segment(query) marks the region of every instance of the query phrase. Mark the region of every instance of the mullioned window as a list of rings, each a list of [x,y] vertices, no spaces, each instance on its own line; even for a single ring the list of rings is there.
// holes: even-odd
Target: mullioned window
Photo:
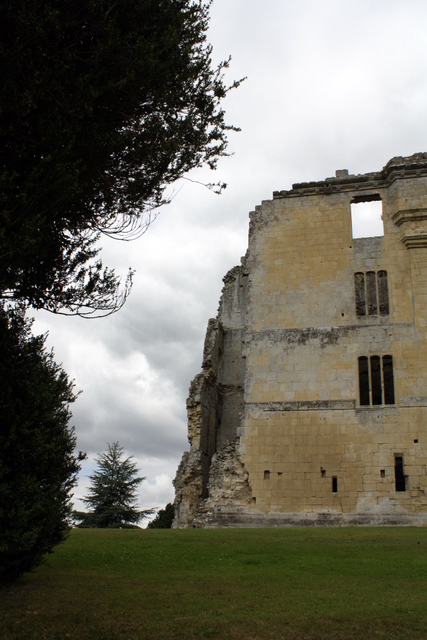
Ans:
[[[378,405],[386,405],[395,403],[393,365],[393,360],[391,355],[378,356],[377,354],[372,356],[362,356],[358,358],[359,380],[359,401],[361,406]]]
[[[355,288],[355,294],[356,312],[357,316],[362,316],[389,315],[389,301],[387,277],[387,270],[359,272],[354,274]]]

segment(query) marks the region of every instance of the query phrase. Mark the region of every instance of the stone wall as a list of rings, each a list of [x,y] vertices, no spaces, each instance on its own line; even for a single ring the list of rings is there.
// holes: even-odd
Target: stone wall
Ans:
[[[249,249],[241,264],[226,275],[217,319],[209,321],[201,374],[193,382],[188,405],[190,453],[184,455],[176,480],[176,526],[273,526],[295,524],[424,524],[427,520],[427,154],[417,154],[408,158],[394,158],[379,172],[354,177],[344,170],[322,182],[295,184],[291,190],[276,192],[250,214]],[[352,238],[351,203],[374,200],[381,201],[385,235],[371,238]]]

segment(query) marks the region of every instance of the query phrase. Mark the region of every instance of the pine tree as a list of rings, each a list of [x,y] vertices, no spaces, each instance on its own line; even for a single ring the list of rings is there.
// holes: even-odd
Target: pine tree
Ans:
[[[136,524],[146,517],[152,514],[153,510],[140,511],[136,508],[137,498],[136,493],[139,486],[145,478],[137,475],[138,471],[136,463],[132,461],[132,456],[123,459],[124,449],[116,442],[111,445],[107,443],[107,452],[100,454],[96,461],[99,469],[89,476],[92,483],[87,496],[82,500],[90,509],[89,513],[73,511],[74,517],[80,527],[92,527],[96,528],[121,527]]]

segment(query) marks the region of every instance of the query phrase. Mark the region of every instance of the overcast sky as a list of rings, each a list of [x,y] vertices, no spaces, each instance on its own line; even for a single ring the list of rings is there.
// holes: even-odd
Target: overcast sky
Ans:
[[[96,320],[56,317],[44,312],[38,313],[34,329],[38,334],[49,330],[48,345],[54,347],[56,358],[83,392],[72,408],[79,448],[89,453],[74,494],[77,509],[88,485],[87,474],[94,469],[93,457],[117,439],[129,455],[134,455],[146,480],[140,488],[140,507],[163,507],[174,498],[172,482],[183,451],[188,449],[185,402],[192,377],[200,371],[204,336],[208,318],[216,316],[223,275],[240,261],[247,248],[248,214],[263,200],[270,199],[274,190],[290,189],[294,182],[326,179],[342,168],[354,174],[380,170],[392,157],[427,151],[427,1],[421,0],[256,0],[214,0],[208,36],[216,63],[232,55],[228,81],[247,76],[247,80],[228,96],[224,105],[229,123],[241,127],[241,132],[230,134],[229,150],[235,155],[220,162],[216,175],[205,169],[189,176],[204,182],[223,180],[229,185],[220,197],[198,184],[184,180],[170,188],[172,200],[142,238],[132,243],[102,241],[104,263],[125,275],[129,266],[136,270],[134,289],[124,308],[114,316]]]

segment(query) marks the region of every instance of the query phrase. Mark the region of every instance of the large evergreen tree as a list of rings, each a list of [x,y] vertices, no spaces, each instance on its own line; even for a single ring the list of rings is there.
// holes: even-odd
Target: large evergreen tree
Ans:
[[[64,539],[69,529],[71,491],[76,482],[83,454],[74,455],[76,440],[69,422],[71,416],[69,406],[75,399],[73,384],[59,365],[54,362],[53,355],[45,350],[45,336],[32,336],[31,331],[32,321],[26,319],[23,309],[0,309],[0,538],[0,583],[11,581],[37,566],[45,555]]]
[[[25,301],[35,307],[57,312],[87,314],[112,312],[121,306],[130,289],[131,275],[120,291],[120,279],[97,259],[96,241],[101,234],[131,238],[143,232],[157,207],[165,202],[165,188],[193,168],[205,165],[215,169],[218,158],[226,154],[228,127],[221,104],[228,90],[222,75],[229,61],[212,66],[211,47],[206,40],[211,0],[49,0],[1,0],[0,13],[0,297]]]
[[[88,512],[73,511],[73,516],[80,526],[101,528],[126,526],[132,524],[136,524],[145,517],[152,514],[153,510],[140,511],[137,507],[137,489],[145,478],[137,475],[138,471],[137,467],[131,456],[123,459],[124,449],[116,442],[111,445],[107,443],[107,451],[99,455],[97,459],[98,470],[89,476],[91,483],[87,496],[83,500],[91,510]]]

